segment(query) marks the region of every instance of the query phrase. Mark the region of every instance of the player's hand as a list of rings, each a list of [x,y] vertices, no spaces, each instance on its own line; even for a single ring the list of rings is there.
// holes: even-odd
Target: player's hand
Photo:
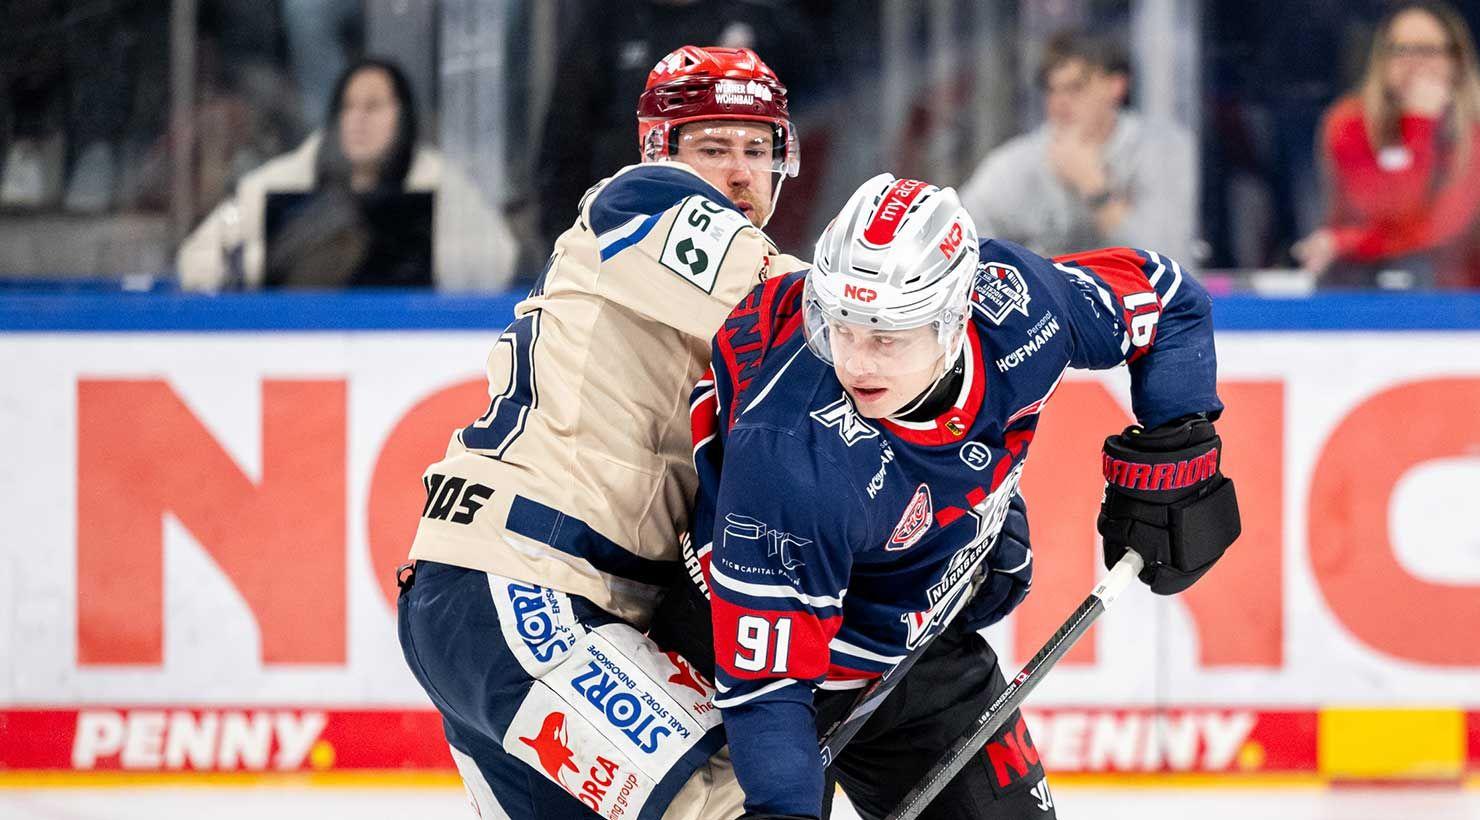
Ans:
[[[1209,420],[1196,416],[1174,421],[1148,431],[1135,425],[1105,440],[1103,464],[1107,485],[1096,527],[1102,536],[1106,568],[1113,567],[1129,548],[1146,559],[1140,578],[1158,595],[1180,593],[1204,575],[1241,533],[1241,525],[1233,483],[1221,473],[1221,442]]]
[[[687,532],[680,537],[680,551],[688,571],[682,573],[669,584],[654,614],[648,635],[662,650],[675,652],[688,661],[692,667],[707,679],[712,680],[715,675],[713,635],[711,627],[712,615],[709,589],[703,575],[702,565],[692,546],[692,539]]]
[[[1015,494],[997,541],[986,560],[987,575],[984,582],[966,608],[961,617],[968,629],[974,631],[982,629],[1003,619],[1024,599],[1031,586],[1033,567],[1025,502],[1020,494]]]

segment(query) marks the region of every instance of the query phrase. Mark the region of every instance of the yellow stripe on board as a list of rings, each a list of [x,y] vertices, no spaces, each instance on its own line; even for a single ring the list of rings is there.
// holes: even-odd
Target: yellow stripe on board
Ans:
[[[1318,766],[1321,773],[1330,778],[1372,779],[1395,778],[1461,778],[1464,774],[1466,755],[1466,733],[1465,712],[1451,708],[1415,709],[1322,708],[1318,714]]]

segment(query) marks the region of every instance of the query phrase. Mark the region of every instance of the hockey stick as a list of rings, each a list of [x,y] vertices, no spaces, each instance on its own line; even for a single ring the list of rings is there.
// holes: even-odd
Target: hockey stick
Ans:
[[[1008,685],[990,707],[978,717],[971,729],[949,749],[941,759],[904,798],[886,820],[914,820],[1003,724],[1011,713],[1018,708],[1047,673],[1109,607],[1145,564],[1142,557],[1132,550],[1128,550],[1109,573]]]
[[[869,684],[855,700],[849,712],[821,735],[819,743],[823,766],[828,768],[846,745],[857,733],[913,666],[924,654],[935,638],[944,632],[957,615],[965,609],[975,591],[968,589],[960,605],[945,607],[944,617],[936,616],[936,620],[928,625],[924,634],[907,656]],[[980,583],[986,572],[984,565],[993,548],[990,546],[976,557],[969,571],[973,588]],[[1009,505],[1016,496],[1015,490],[1009,498]],[[997,531],[1000,538],[1000,526]]]
[[[846,745],[857,733],[913,666],[924,655],[932,641],[948,627],[955,615],[966,609],[964,605],[949,610],[951,617],[942,618],[931,624],[922,639],[907,656],[870,683],[857,698],[849,712],[824,732],[819,741],[821,758],[824,768],[829,767]],[[972,572],[978,572],[986,558],[986,553],[982,554]]]
[[[856,734],[920,657],[938,632],[927,636],[920,645],[900,662],[870,683],[862,692],[847,715],[824,733],[819,742],[823,768],[829,767],[838,754]]]

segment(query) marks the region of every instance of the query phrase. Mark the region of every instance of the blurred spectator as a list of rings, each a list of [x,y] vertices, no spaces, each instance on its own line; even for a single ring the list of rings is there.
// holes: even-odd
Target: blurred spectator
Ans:
[[[299,115],[300,105],[292,80],[285,74],[288,64],[283,51],[281,4],[275,0],[201,0],[198,10],[195,93],[191,124],[195,158],[195,203],[202,208],[225,197],[241,176],[302,141],[309,131]],[[327,96],[315,100],[320,107]]]
[[[436,285],[446,288],[499,288],[508,283],[515,243],[500,215],[492,210],[462,175],[447,167],[438,151],[417,144],[417,119],[409,83],[399,68],[387,61],[366,58],[343,72],[334,90],[326,126],[294,150],[241,177],[234,194],[215,209],[181,246],[177,260],[182,287],[212,291],[230,287],[383,285],[410,286],[432,284],[432,270],[375,268],[375,248],[385,229],[377,215],[399,207],[395,198],[409,192],[436,192],[438,203],[457,203],[460,224],[477,226],[455,237],[438,231],[433,255]],[[312,193],[295,211],[278,247],[268,249],[269,194]],[[287,272],[269,278],[269,270]]]
[[[642,93],[648,72],[662,56],[685,44],[751,48],[787,82],[794,103],[817,87],[822,71],[820,47],[795,11],[783,4],[745,0],[571,0],[561,5],[559,61],[536,160],[535,188],[539,193],[539,226],[546,254],[557,236],[569,227],[572,212],[591,183],[639,160],[638,146],[632,135],[635,112],[632,103]]]
[[[1287,267],[1290,244],[1324,223],[1324,207],[1314,138],[1327,107],[1360,77],[1373,29],[1385,10],[1383,0],[1302,0],[1299,7],[1301,26],[1290,26],[1291,4],[1286,0],[1244,0],[1204,4],[1201,46],[1204,85],[1201,172],[1203,200],[1199,234],[1210,246],[1203,268]]]
[[[3,107],[6,147],[0,166],[0,206],[37,207],[53,205],[61,198],[65,147],[63,126],[66,110],[66,67],[61,7],[52,0],[16,0],[5,5],[5,26],[0,38],[0,103]]]
[[[1358,87],[1328,111],[1320,139],[1330,185],[1328,223],[1292,247],[1292,253],[1306,269],[1322,275],[1323,284],[1354,286],[1480,286],[1475,230],[1480,203],[1480,74],[1473,40],[1462,18],[1442,2],[1404,2],[1380,24],[1372,44],[1366,72]]]
[[[33,210],[60,207],[75,213],[97,214],[117,210],[168,209],[169,16],[147,0],[6,0],[0,8],[0,206]],[[281,73],[277,3],[254,0],[199,0],[198,98],[193,133],[200,162],[199,185],[210,202],[220,197],[234,176],[303,138],[296,100]]]
[[[1049,255],[1111,245],[1144,246],[1190,263],[1196,200],[1195,145],[1189,133],[1172,123],[1150,123],[1124,107],[1131,81],[1129,60],[1123,47],[1107,39],[1064,31],[1048,42],[1038,77],[1045,90],[1046,122],[1035,131],[1012,139],[990,153],[962,187],[961,198],[983,235],[1010,240]]]
[[[0,186],[0,206],[42,208],[60,204],[71,211],[96,212],[109,208],[114,200],[119,148],[130,120],[132,78],[139,70],[138,26],[143,15],[138,4],[114,2],[84,4],[59,0],[13,0],[0,6],[4,15],[0,35],[0,159],[4,171]]]

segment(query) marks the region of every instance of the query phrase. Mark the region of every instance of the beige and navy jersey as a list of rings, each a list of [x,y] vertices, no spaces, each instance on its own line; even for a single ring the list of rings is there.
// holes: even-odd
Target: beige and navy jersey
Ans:
[[[492,349],[487,364],[491,402],[483,415],[454,434],[444,459],[428,468],[423,478],[428,496],[410,557],[488,571],[578,595],[644,628],[663,585],[679,570],[678,535],[688,528],[688,508],[696,489],[689,428],[688,394],[711,360],[709,342],[732,307],[763,278],[803,268],[804,262],[782,254],[716,189],[682,163],[630,166],[587,192],[577,222],[561,236],[540,280]]]

